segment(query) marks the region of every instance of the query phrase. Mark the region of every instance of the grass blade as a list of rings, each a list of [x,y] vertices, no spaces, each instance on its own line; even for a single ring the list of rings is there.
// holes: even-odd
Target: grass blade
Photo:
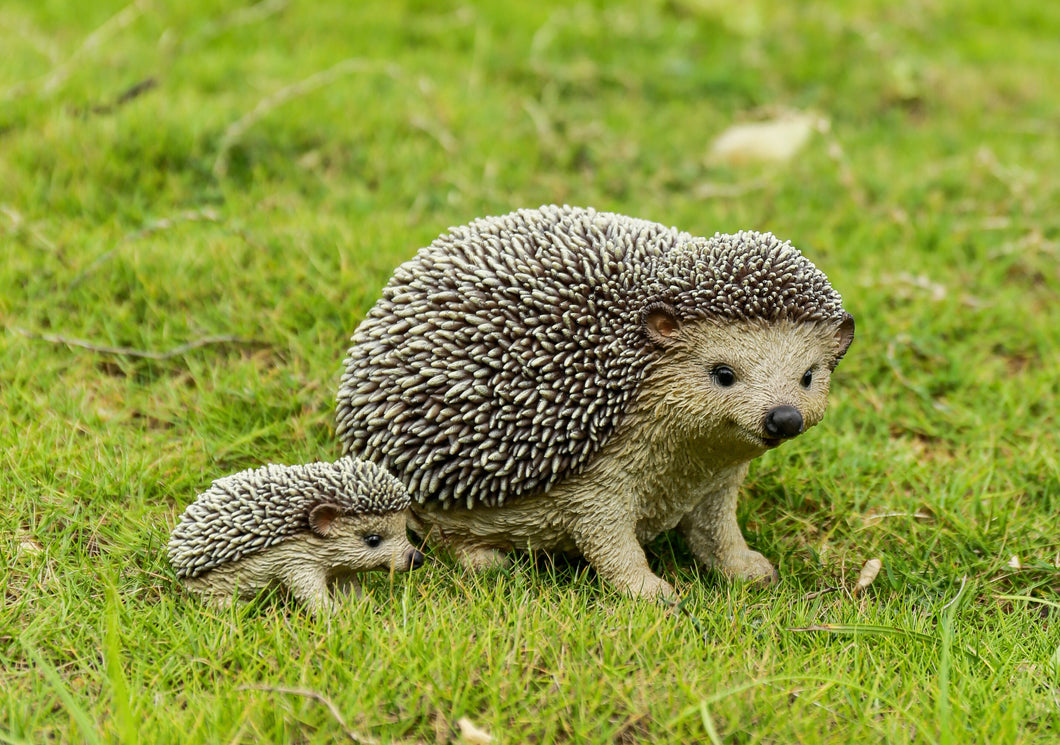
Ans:
[[[1057,609],[1060,609],[1060,602],[1048,600],[1031,596],[1019,595],[998,594],[993,596],[1000,600],[1019,601],[1038,604]]]
[[[869,624],[816,624],[811,626],[801,627],[790,627],[785,630],[796,632],[822,632],[838,634],[861,634],[871,636],[907,637],[927,642],[935,642],[935,637],[919,632],[893,627]]]
[[[702,722],[708,737],[713,745],[721,745],[722,741],[718,733],[708,709],[707,702],[701,701],[699,709]]]
[[[110,684],[112,702],[121,741],[128,744],[139,744],[139,726],[132,716],[129,689],[122,664],[122,656],[121,643],[118,629],[120,608],[116,593],[112,588],[108,588],[108,605],[106,623],[105,648],[105,669]]]
[[[68,712],[82,732],[85,742],[97,745],[101,742],[95,725],[86,710],[81,707],[63,681],[59,673],[44,660],[27,642],[23,641],[22,643],[27,656],[40,671],[46,680],[53,689]]]

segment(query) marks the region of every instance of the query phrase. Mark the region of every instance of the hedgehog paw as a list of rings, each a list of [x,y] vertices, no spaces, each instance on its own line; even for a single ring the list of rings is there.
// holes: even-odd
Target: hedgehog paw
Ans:
[[[666,601],[672,601],[677,599],[677,595],[672,585],[654,574],[646,573],[626,583],[624,588],[627,594],[636,598]]]
[[[744,549],[727,556],[724,562],[720,562],[718,567],[728,579],[766,586],[775,585],[779,580],[779,574],[770,562],[759,552],[749,549]]]
[[[650,587],[644,587],[638,597],[668,602],[672,602],[678,599],[677,593],[672,585],[668,582],[660,578],[656,577],[657,582]]]

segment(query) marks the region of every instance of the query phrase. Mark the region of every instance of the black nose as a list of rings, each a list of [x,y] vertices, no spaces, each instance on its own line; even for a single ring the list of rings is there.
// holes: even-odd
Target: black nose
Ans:
[[[413,549],[409,555],[410,559],[410,569],[416,569],[422,566],[425,560],[424,554],[418,550]]]
[[[764,422],[764,429],[770,438],[792,438],[802,432],[804,423],[803,417],[795,407],[787,405],[774,408],[767,413]]]

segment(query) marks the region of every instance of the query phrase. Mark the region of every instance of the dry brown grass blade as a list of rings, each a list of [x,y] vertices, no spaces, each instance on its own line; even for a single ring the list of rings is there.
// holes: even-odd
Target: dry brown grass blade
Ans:
[[[236,690],[254,690],[293,695],[312,699],[325,706],[348,738],[353,742],[369,745],[377,745],[378,740],[369,736],[361,734],[351,729],[347,724],[337,706],[328,698],[319,692],[309,689],[284,687],[261,684],[248,684],[239,686]]]
[[[393,64],[362,58],[347,58],[327,69],[278,90],[261,100],[253,109],[229,126],[222,137],[212,170],[216,177],[224,177],[228,171],[230,151],[251,127],[275,109],[293,100],[307,95],[348,75],[363,72],[381,72],[395,79],[400,78],[400,68]]]
[[[253,346],[265,346],[265,342],[229,335],[218,335],[203,337],[162,352],[118,346],[98,345],[86,340],[59,335],[33,332],[17,327],[12,327],[12,330],[30,339],[84,349],[97,353],[164,361],[180,356],[190,351],[204,346],[226,344]]]

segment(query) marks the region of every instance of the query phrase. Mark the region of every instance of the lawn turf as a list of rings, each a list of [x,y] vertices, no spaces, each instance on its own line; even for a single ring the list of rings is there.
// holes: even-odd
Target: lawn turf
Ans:
[[[1056,413],[1060,408],[1060,5],[1037,1],[787,3],[775,0],[591,3],[263,2],[7,0],[0,11],[0,742],[473,742],[466,720],[503,743],[1060,743],[1060,481]],[[568,203],[633,214],[704,235],[752,227],[790,239],[827,273],[859,323],[855,343],[834,376],[830,412],[820,427],[755,462],[738,512],[749,542],[777,564],[784,581],[772,591],[730,585],[696,568],[679,538],[656,540],[650,560],[684,597],[679,609],[623,599],[581,565],[520,561],[504,572],[472,577],[442,556],[414,575],[372,578],[366,598],[328,621],[314,620],[279,594],[221,613],[182,593],[165,560],[164,544],[178,514],[214,478],[264,462],[297,463],[339,455],[331,413],[345,345],[394,267],[448,226],[541,203]],[[728,165],[710,157],[710,141],[733,123],[768,119],[788,111],[809,112],[819,123],[807,146],[789,163]],[[851,594],[860,566],[877,556],[884,568],[867,593]]]

